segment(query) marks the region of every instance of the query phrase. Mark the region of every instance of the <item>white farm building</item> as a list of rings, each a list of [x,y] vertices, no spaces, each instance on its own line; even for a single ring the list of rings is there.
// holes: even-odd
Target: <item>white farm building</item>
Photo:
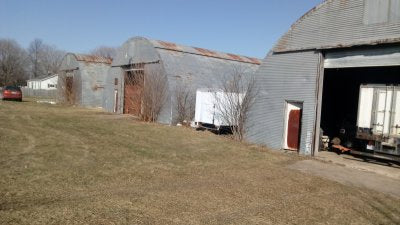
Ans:
[[[56,74],[48,76],[39,78],[31,79],[27,81],[27,87],[31,89],[38,90],[53,90],[57,89],[58,75]]]

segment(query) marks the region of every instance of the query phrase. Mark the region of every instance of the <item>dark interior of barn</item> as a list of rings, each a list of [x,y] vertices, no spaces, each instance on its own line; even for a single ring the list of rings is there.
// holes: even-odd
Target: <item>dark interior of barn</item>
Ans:
[[[369,67],[367,68],[355,68],[333,69],[325,69],[323,87],[322,109],[321,116],[321,129],[323,130],[323,134],[328,136],[331,138],[340,136],[340,129],[346,129],[346,135],[352,138],[355,137],[357,118],[359,92],[361,84],[400,84],[400,67]]]

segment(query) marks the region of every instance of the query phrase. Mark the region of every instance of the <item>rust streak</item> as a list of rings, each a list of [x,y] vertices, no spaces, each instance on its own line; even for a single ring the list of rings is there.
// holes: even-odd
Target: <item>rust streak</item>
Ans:
[[[218,57],[218,54],[216,52],[206,49],[195,47],[193,48],[198,51],[200,54],[208,56]]]
[[[244,61],[240,56],[233,54],[227,53],[228,56],[233,59],[239,61]]]
[[[101,63],[110,64],[112,63],[112,59],[111,58],[107,58],[93,55],[89,55],[75,54],[77,61],[82,61],[90,63]]]
[[[179,49],[177,45],[173,43],[162,41],[158,41],[158,43],[166,48],[173,50],[178,50],[179,52]]]
[[[258,59],[250,57],[245,57],[248,59],[253,63],[256,64],[261,64],[261,61]]]

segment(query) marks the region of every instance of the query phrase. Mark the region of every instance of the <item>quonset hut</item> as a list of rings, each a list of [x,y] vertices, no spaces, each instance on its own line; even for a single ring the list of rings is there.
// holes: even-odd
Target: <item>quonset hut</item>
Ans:
[[[136,92],[134,85],[131,84],[127,85],[127,76],[139,71],[156,66],[160,67],[160,72],[166,78],[167,88],[167,99],[158,118],[158,122],[166,124],[175,124],[176,110],[175,93],[179,83],[190,86],[191,91],[194,92],[199,88],[209,88],[214,87],[219,77],[233,72],[236,67],[248,74],[254,74],[261,62],[259,59],[231,54],[218,52],[200,48],[184,46],[162,41],[152,40],[141,37],[134,37],[125,42],[118,51],[117,55],[113,62],[107,78],[103,103],[103,108],[110,112],[121,113],[137,114],[140,109],[133,110],[129,110],[131,102],[126,99]]]
[[[102,107],[103,94],[104,88],[104,82],[113,59],[96,56],[71,53],[67,53],[63,59],[60,68],[58,84],[59,93],[62,101],[87,107]]]
[[[278,42],[266,57],[255,76],[260,90],[259,98],[253,110],[251,121],[252,126],[247,136],[249,141],[277,149],[286,149],[298,151],[303,154],[310,155],[317,154],[319,147],[319,137],[322,129],[325,135],[334,136],[340,131],[342,125],[350,124],[355,128],[356,122],[360,84],[398,84],[400,80],[400,0],[326,0],[300,18]]]

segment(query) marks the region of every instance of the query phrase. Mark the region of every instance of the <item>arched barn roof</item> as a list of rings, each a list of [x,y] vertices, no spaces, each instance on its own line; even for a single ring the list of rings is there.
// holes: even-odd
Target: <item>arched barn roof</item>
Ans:
[[[261,65],[261,60],[251,57],[244,56],[228,53],[224,53],[206,49],[195,47],[191,47],[168,42],[164,41],[148,39],[143,37],[134,37],[125,42],[119,51],[118,50],[117,56],[112,65],[115,66],[127,65],[131,63],[148,61],[155,60],[155,56],[151,54],[156,50],[158,52],[167,52],[171,55],[178,56],[186,56],[191,55],[194,57],[198,56],[204,59],[208,58],[241,63],[248,64]]]
[[[173,86],[174,79],[189,79],[193,81],[194,87],[209,87],[212,79],[213,81],[218,76],[223,76],[233,72],[235,69],[243,71],[246,74],[253,74],[258,68],[262,61],[255,58],[210,50],[196,47],[190,47],[168,42],[148,39],[141,37],[135,37],[126,41],[118,51],[115,59],[112,64],[112,67],[122,67],[137,63],[143,63],[160,62],[163,67],[168,78],[168,82]]]
[[[236,61],[244,63],[257,64],[261,64],[261,61],[259,59],[250,57],[244,56],[228,53],[224,53],[206,49],[197,47],[191,47],[180,45],[173,43],[157,40],[149,40],[154,46],[155,48],[162,49],[179,52],[190,54],[198,55],[208,57],[221,59],[233,61]]]
[[[386,4],[378,4],[376,0],[326,0],[312,9],[295,22],[287,33],[283,35],[273,49],[274,52],[285,52],[305,50],[310,50],[340,48],[367,45],[374,45],[386,43],[395,43],[400,42],[400,0],[385,0]]]

